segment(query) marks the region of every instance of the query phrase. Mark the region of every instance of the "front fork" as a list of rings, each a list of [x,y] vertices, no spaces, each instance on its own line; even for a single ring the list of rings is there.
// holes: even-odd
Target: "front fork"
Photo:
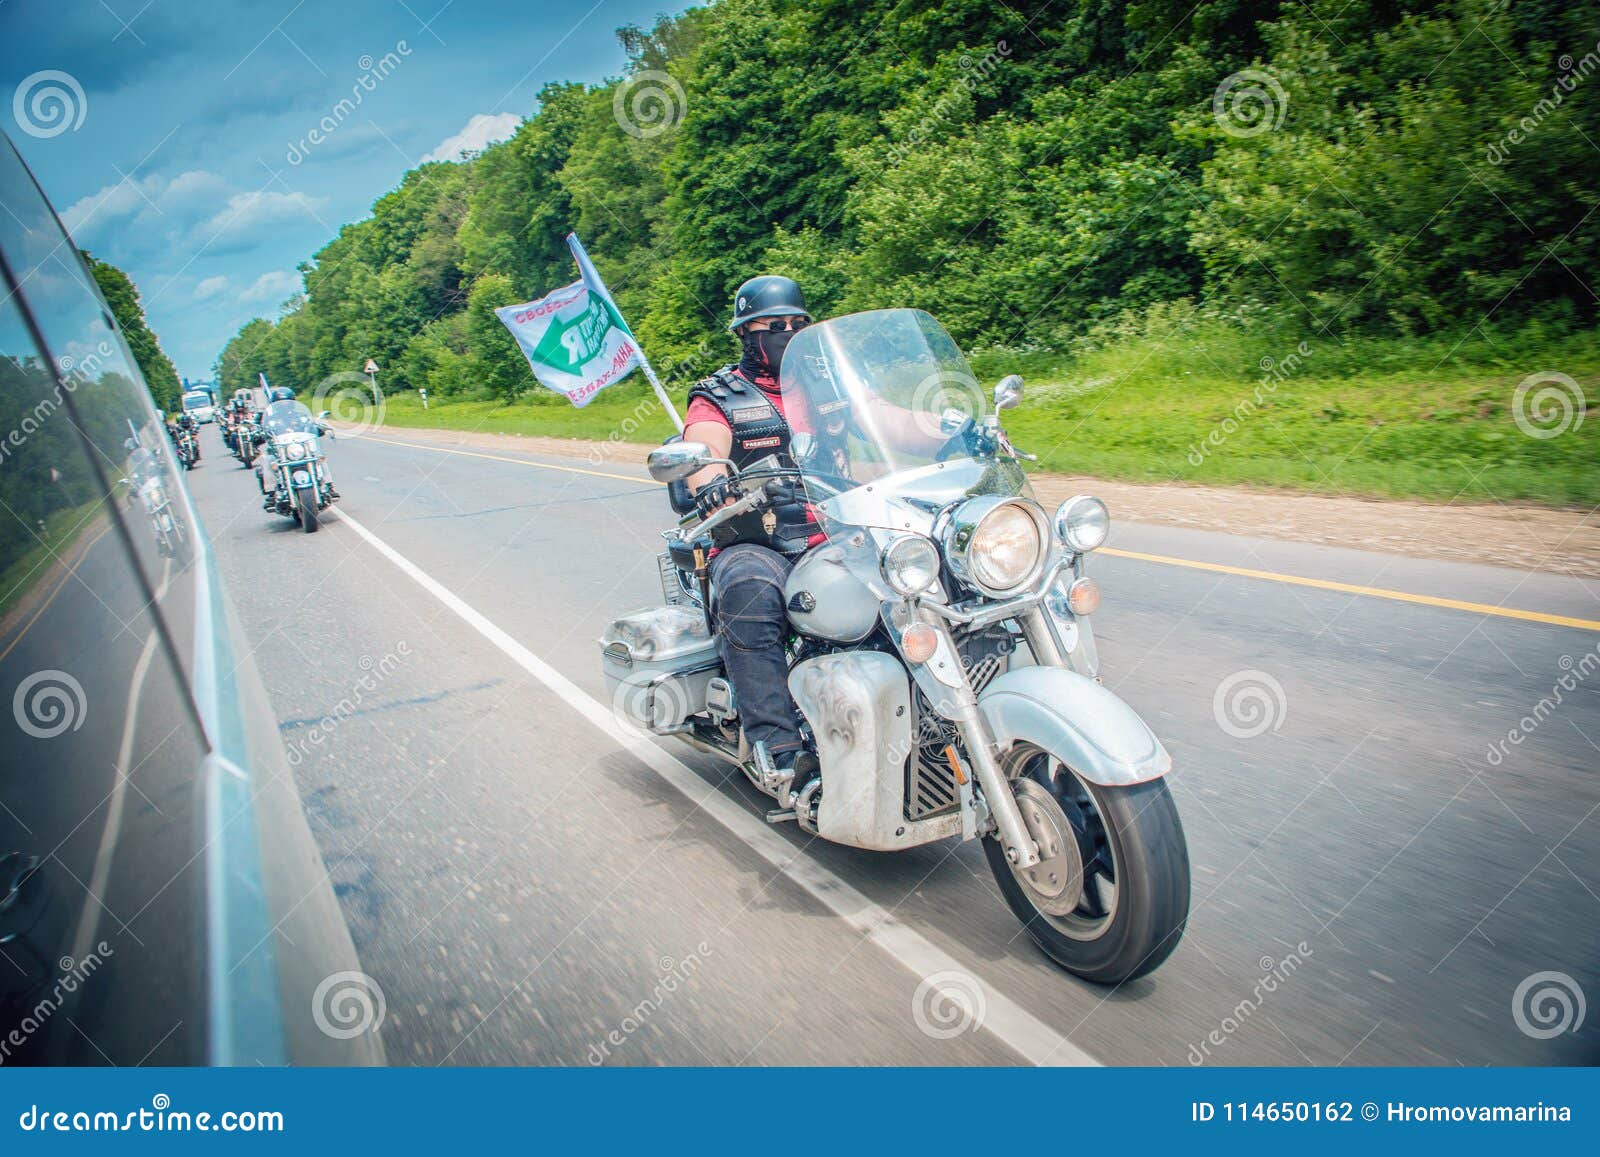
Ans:
[[[1039,850],[1022,817],[1009,782],[999,764],[996,745],[980,709],[965,668],[959,660],[950,626],[939,616],[914,616],[939,633],[940,640],[934,656],[922,672],[939,685],[935,708],[956,723],[1008,860],[1021,869],[1038,864]],[[1088,620],[1068,618],[1062,623],[1040,603],[1016,616],[1031,653],[1039,666],[1071,667],[1098,681],[1097,658]]]
[[[1038,848],[1027,828],[998,759],[993,738],[982,715],[967,671],[960,659],[949,625],[937,617],[922,615],[905,604],[885,604],[885,619],[897,636],[914,624],[934,629],[939,639],[932,657],[912,670],[936,712],[954,722],[962,739],[969,760],[1008,859],[1020,869],[1036,865],[1040,859]]]

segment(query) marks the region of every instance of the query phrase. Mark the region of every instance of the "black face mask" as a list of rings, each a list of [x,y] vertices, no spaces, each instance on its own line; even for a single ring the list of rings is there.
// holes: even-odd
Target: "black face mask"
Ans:
[[[740,367],[747,377],[776,377],[786,348],[795,330],[769,331],[747,332],[742,335],[743,351]]]

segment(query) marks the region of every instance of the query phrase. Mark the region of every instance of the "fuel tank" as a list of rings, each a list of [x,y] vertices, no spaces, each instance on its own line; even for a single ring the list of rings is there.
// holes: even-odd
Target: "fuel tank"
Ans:
[[[796,630],[806,635],[833,642],[851,643],[860,641],[872,632],[878,621],[879,602],[869,588],[853,576],[845,565],[842,548],[833,543],[815,548],[802,557],[792,569],[785,584],[784,595],[789,620]]]

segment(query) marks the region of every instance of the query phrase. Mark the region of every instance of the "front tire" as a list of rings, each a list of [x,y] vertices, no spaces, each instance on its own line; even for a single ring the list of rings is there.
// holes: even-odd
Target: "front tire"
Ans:
[[[997,837],[985,838],[985,850],[1002,896],[1039,947],[1065,969],[1095,983],[1118,984],[1150,973],[1171,954],[1185,930],[1190,898],[1190,865],[1182,825],[1167,785],[1161,778],[1129,787],[1106,787],[1086,781],[1037,746],[1020,742],[1001,758],[1008,777],[1014,784],[1030,830],[1043,849],[1053,843],[1055,856],[1028,880],[1013,870]]]
[[[315,487],[307,486],[296,489],[297,518],[303,530],[308,534],[317,531],[319,524],[319,514]]]

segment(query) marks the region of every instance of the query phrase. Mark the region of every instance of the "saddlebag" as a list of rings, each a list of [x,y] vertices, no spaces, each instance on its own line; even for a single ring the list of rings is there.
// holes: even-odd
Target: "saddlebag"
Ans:
[[[683,726],[691,716],[705,713],[707,688],[712,678],[722,673],[722,664],[714,641],[707,631],[703,614],[698,607],[664,606],[643,609],[613,621],[601,638],[603,670],[614,713],[647,730],[663,734]]]

